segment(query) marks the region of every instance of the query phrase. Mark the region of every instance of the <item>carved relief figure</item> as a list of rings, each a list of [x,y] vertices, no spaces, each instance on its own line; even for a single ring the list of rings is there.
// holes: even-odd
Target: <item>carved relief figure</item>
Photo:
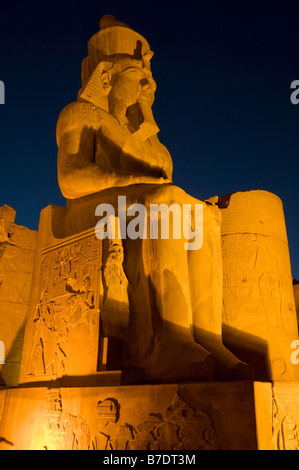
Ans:
[[[299,450],[298,418],[298,404],[297,395],[293,393],[284,385],[274,387],[272,406],[272,434],[273,450]]]
[[[88,450],[90,443],[90,433],[88,425],[85,419],[79,416],[73,414],[63,407],[61,396],[59,392],[54,392],[50,391],[47,397],[48,419],[44,426],[45,440],[45,444],[44,448],[48,450]]]
[[[35,336],[30,365],[29,375],[43,375],[47,374],[61,376],[67,371],[67,347],[70,336],[73,330],[78,327],[84,327],[90,338],[96,333],[96,318],[100,307],[95,305],[96,287],[98,283],[97,276],[99,257],[98,241],[83,240],[45,254],[41,264],[41,285],[42,291],[40,301],[36,308],[33,323],[35,327]]]
[[[163,414],[153,412],[149,414],[146,420],[134,426],[130,423],[125,423],[121,417],[121,404],[114,398],[108,398],[98,403],[97,412],[98,433],[92,441],[92,450],[216,450],[218,446],[216,434],[211,416],[204,410],[199,408],[192,396],[190,405],[188,398],[191,399],[187,390],[175,394],[173,401]]]
[[[134,439],[129,442],[128,449],[141,450],[217,450],[217,444],[216,433],[210,417],[205,410],[194,408],[178,394],[176,394],[172,404],[166,411],[164,415],[151,413],[146,421],[137,426]]]

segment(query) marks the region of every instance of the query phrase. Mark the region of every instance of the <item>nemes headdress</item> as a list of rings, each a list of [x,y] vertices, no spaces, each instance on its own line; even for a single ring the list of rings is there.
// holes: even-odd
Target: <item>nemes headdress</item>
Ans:
[[[99,105],[95,100],[100,100],[106,93],[103,87],[101,78],[105,72],[113,73],[118,72],[127,66],[129,62],[135,61],[146,70],[150,73],[150,61],[153,55],[149,45],[145,38],[133,30],[127,25],[118,21],[111,15],[105,15],[100,22],[100,31],[93,36],[88,43],[88,57],[83,60],[82,65],[82,88],[79,93],[79,97],[92,101],[94,104]]]
[[[146,39],[123,23],[119,22],[111,15],[105,15],[100,22],[100,31],[91,38],[88,43],[88,52],[91,62],[91,64],[94,68],[100,61],[115,61],[126,58],[136,60],[142,60],[149,61],[153,54]]]

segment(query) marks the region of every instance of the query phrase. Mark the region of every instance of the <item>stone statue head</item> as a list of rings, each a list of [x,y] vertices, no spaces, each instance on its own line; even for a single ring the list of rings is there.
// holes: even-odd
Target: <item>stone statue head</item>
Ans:
[[[153,54],[147,41],[139,34],[123,23],[118,22],[112,15],[105,15],[100,22],[100,31],[91,38],[88,43],[88,57],[82,62],[82,86],[77,99],[88,101],[116,116],[120,122],[129,121],[137,129],[143,120],[147,121],[147,134],[155,134],[159,131],[150,112],[154,99],[156,84],[151,74],[150,61]]]

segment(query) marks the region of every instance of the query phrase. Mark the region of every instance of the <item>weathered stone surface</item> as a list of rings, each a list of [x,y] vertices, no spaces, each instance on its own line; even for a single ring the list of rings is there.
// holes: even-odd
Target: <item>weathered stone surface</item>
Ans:
[[[15,219],[16,211],[12,208],[10,206],[4,205],[0,208],[0,243],[2,243],[8,241],[8,235],[11,225],[14,221]]]
[[[249,191],[218,198],[217,203],[222,213],[222,224],[221,228],[222,242],[224,286],[223,297],[223,332],[225,344],[243,360],[252,364],[255,372],[255,378],[262,380],[290,381],[298,379],[299,368],[291,363],[291,343],[299,338],[293,292],[289,251],[282,202],[277,196],[265,191]]]
[[[298,280],[293,286],[294,296],[296,309],[297,315],[297,321],[299,325],[299,285]]]
[[[152,205],[176,205],[180,210],[189,205],[194,216],[195,205],[202,205],[205,231],[202,249],[185,250],[186,236],[177,237],[125,240],[115,243],[119,254],[123,253],[122,269],[127,285],[127,297],[117,298],[111,293],[118,291],[119,278],[112,287],[110,276],[109,287],[104,278],[111,275],[111,268],[103,265],[105,294],[112,296],[105,305],[101,319],[104,331],[116,333],[118,339],[126,337],[128,349],[124,366],[143,369],[149,381],[192,379],[205,380],[233,377],[244,365],[222,345],[222,266],[220,236],[220,212],[217,207],[197,200],[172,184],[172,161],[169,153],[156,136],[159,130],[154,120],[152,112],[156,86],[149,65],[153,54],[147,41],[132,29],[110,16],[101,21],[101,30],[88,42],[88,56],[82,63],[82,88],[79,92],[77,102],[71,104],[62,111],[57,124],[58,164],[58,179],[62,193],[68,200],[65,228],[66,234],[73,235],[96,226],[95,208],[102,203],[111,205],[120,219],[117,204],[118,196],[126,198],[125,212],[133,204],[142,204],[148,214]],[[121,325],[130,324],[127,333]],[[175,229],[178,222],[171,222],[171,228]],[[106,314],[108,304],[112,310]],[[179,215],[180,223],[184,215]],[[124,314],[122,324],[121,310]]]
[[[278,450],[299,450],[299,384],[297,383],[280,383],[275,382],[273,388],[273,403],[272,407],[273,433],[272,439],[273,443],[273,449]]]
[[[235,383],[188,384],[125,386],[120,387],[44,388],[15,389],[7,391],[6,404],[0,431],[0,436],[13,444],[16,450],[64,449],[69,450],[213,450],[241,450],[272,449],[272,389],[270,383],[239,382]]]
[[[56,208],[50,207],[42,212],[41,221],[37,240],[36,259],[26,326],[26,330],[20,380],[33,380],[37,381],[65,375],[75,376],[84,376],[97,372],[99,349],[99,326],[101,246],[93,231],[64,239],[55,239],[51,231],[52,215]]]
[[[10,386],[14,386],[18,384],[18,380],[21,360],[26,316],[28,310],[28,306],[35,253],[36,239],[36,232],[28,229],[25,227],[19,226],[14,223],[15,211],[7,205],[0,208],[0,338],[4,343],[6,356],[4,365],[0,367],[0,379]]]
[[[298,448],[298,367],[291,363],[291,343],[299,338],[284,216],[280,198],[264,191],[252,191],[199,201],[172,184],[172,162],[170,154],[157,137],[159,129],[151,112],[156,87],[149,62],[153,54],[146,40],[126,25],[107,15],[101,21],[101,30],[88,42],[88,57],[82,62],[82,86],[77,99],[63,110],[57,123],[58,179],[62,193],[67,199],[66,207],[49,206],[42,211],[35,250],[35,235],[13,224],[14,211],[5,205],[0,211],[0,272],[4,283],[0,287],[0,304],[6,310],[0,318],[8,347],[7,364],[19,363],[22,340],[19,305],[26,311],[30,293],[19,388],[0,391],[0,449],[178,450]],[[101,204],[109,205],[123,229],[109,239],[98,240],[95,231],[99,215],[96,208]],[[170,217],[170,236],[151,236],[150,206],[165,204],[168,218],[171,206],[179,209],[179,217]],[[184,206],[192,207],[188,214],[189,226],[195,238],[196,205],[202,208],[203,238],[199,248],[186,250],[187,235],[173,236],[178,226],[184,227]],[[145,236],[127,236],[134,212],[141,212],[145,209]],[[7,383],[13,384],[19,374],[7,366]],[[242,381],[252,370],[261,382]],[[35,263],[30,290],[31,264],[35,252]],[[16,325],[21,330],[16,342]],[[20,262],[28,267],[22,272]]]

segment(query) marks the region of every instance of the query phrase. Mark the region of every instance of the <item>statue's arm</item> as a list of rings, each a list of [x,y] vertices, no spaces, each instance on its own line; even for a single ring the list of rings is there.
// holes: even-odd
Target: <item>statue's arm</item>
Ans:
[[[160,158],[161,168],[161,169],[166,178],[171,182],[172,182],[173,169],[173,164],[171,156],[166,147],[162,144],[160,142],[157,136],[156,135],[152,137],[149,139],[155,143],[158,143],[158,149],[159,147],[158,154]]]
[[[105,169],[95,163],[95,142],[96,126],[99,126],[99,122],[93,121],[88,118],[81,112],[79,103],[74,103],[66,108],[61,114],[58,121],[57,128],[58,160],[58,182],[63,195],[69,199],[73,199],[97,192],[112,187],[120,187],[135,184],[161,184],[167,182],[164,178],[130,174],[122,174],[110,168]]]

